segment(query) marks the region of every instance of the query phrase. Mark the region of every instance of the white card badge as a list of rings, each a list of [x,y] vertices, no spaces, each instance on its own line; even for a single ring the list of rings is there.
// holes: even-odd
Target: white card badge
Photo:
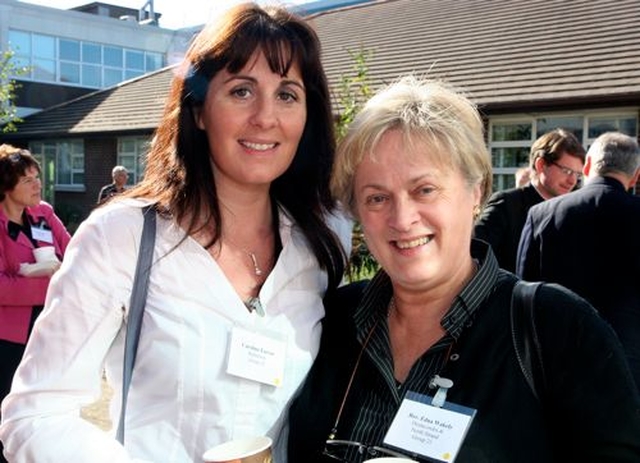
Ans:
[[[47,229],[31,226],[31,235],[34,240],[48,243],[53,244],[53,238],[52,231]]]
[[[408,391],[384,439],[384,443],[410,453],[422,455],[433,459],[439,462],[454,462],[477,410],[459,405],[446,402],[440,407],[432,405],[432,398],[426,395]]]
[[[284,341],[240,328],[236,327],[231,330],[227,373],[232,375],[237,376],[277,387],[282,385],[285,365],[286,345]]]

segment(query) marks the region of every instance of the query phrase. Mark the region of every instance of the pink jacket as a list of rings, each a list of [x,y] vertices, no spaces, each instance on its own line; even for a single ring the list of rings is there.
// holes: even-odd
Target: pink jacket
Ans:
[[[44,305],[46,293],[50,277],[24,277],[18,274],[20,263],[35,263],[33,252],[34,247],[29,239],[21,233],[15,242],[8,236],[8,220],[0,204],[0,339],[18,343],[25,344],[28,337],[28,332],[33,305]],[[38,223],[43,217],[52,232],[57,257],[61,260],[71,237],[62,222],[55,214],[51,205],[42,201],[38,206],[27,208],[26,212],[31,218],[33,223]],[[43,246],[52,244],[38,241]]]

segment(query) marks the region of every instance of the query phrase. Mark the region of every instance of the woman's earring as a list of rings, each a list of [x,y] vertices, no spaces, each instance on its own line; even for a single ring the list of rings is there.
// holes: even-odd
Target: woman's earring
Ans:
[[[473,209],[473,217],[474,221],[477,220],[481,213],[481,210],[480,205],[475,205]]]

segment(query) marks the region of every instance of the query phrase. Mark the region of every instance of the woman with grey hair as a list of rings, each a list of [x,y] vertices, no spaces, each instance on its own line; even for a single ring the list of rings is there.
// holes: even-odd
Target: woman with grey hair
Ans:
[[[368,247],[382,268],[369,283],[343,287],[325,302],[327,312],[319,356],[289,412],[289,462],[358,462],[382,455],[405,456],[421,462],[432,461],[530,463],[561,461],[600,462],[631,462],[640,459],[640,402],[617,338],[586,301],[561,286],[543,283],[534,294],[532,313],[537,333],[529,336],[522,332],[534,323],[511,324],[512,296],[517,280],[513,274],[500,269],[489,245],[472,238],[474,219],[491,189],[492,170],[479,114],[470,100],[443,84],[407,77],[381,91],[366,104],[338,149],[331,189],[361,223]],[[524,361],[513,339],[539,343],[531,366]]]

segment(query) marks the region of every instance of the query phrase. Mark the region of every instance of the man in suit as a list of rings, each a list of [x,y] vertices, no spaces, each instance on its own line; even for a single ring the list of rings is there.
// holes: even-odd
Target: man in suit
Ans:
[[[585,150],[575,136],[569,131],[559,128],[544,134],[533,143],[530,152],[529,164],[531,180],[529,184],[523,187],[496,192],[490,197],[474,228],[474,236],[490,244],[501,267],[515,273],[517,250],[521,232],[525,222],[529,208],[547,199],[567,193],[574,189],[581,177],[585,156]]]
[[[580,190],[545,202],[531,208],[520,241],[517,262],[517,274],[525,280],[541,280],[560,283],[587,299],[613,327],[625,348],[637,384],[640,389],[640,197],[630,194],[626,191],[635,186],[640,174],[640,151],[636,139],[617,132],[608,132],[597,138],[588,151],[584,168],[586,183]]]

